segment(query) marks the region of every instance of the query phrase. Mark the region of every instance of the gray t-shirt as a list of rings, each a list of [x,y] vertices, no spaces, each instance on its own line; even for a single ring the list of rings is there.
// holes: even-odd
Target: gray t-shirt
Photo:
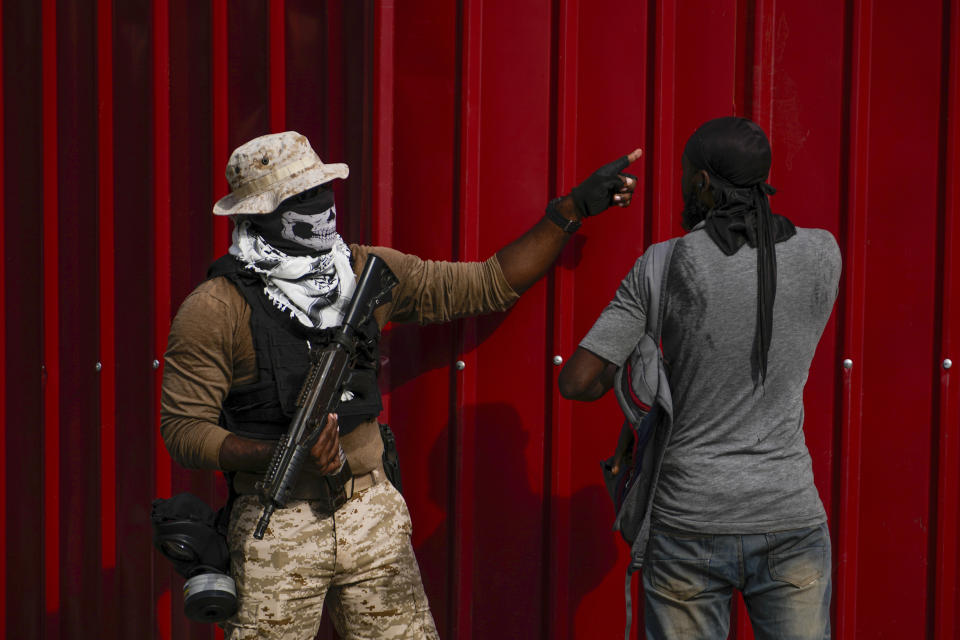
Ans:
[[[778,273],[766,383],[755,389],[750,370],[756,319],[756,250],[745,246],[732,256],[725,256],[701,227],[678,239],[669,267],[661,342],[674,404],[674,431],[665,453],[654,502],[653,521],[678,529],[715,534],[768,532],[817,525],[827,519],[814,483],[810,458],[803,435],[803,391],[812,357],[836,298],[841,266],[838,244],[827,230],[798,228],[795,236],[776,245]],[[645,330],[646,304],[639,286],[645,262],[642,256],[580,345],[617,366],[622,365]]]

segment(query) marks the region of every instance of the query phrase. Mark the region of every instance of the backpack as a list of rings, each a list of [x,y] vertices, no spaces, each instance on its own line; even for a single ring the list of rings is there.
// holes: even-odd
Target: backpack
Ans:
[[[631,545],[631,562],[627,569],[625,585],[626,613],[625,639],[628,640],[632,619],[631,588],[632,573],[641,568],[649,534],[652,503],[664,450],[672,429],[673,407],[668,378],[661,351],[661,335],[668,269],[676,239],[652,245],[647,251],[643,277],[647,305],[646,330],[626,361],[615,373],[613,389],[625,418],[613,456],[601,463],[604,480],[614,504],[616,515],[613,528]]]

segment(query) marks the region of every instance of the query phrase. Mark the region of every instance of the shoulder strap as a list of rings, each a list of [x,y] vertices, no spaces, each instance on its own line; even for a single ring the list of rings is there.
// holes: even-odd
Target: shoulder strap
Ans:
[[[648,378],[657,377],[657,392],[651,396],[651,407],[656,402],[662,377],[662,365],[660,364],[659,351],[669,267],[676,242],[676,238],[652,245],[649,249],[645,265],[644,278],[648,296],[647,300],[646,331],[634,354],[643,354],[646,347],[646,359],[652,362],[656,353],[656,366],[646,374]],[[623,386],[636,383],[635,376],[625,376],[623,366],[618,371],[615,386],[618,399],[627,419],[624,429],[630,424],[631,418],[636,422],[640,415],[632,409],[631,403],[627,401]],[[630,640],[633,614],[633,607],[631,589],[631,580],[636,568],[632,562],[626,570],[625,589],[626,621],[624,635],[625,640]],[[642,361],[633,363],[643,369]]]
[[[638,425],[656,401],[661,388],[663,374],[660,353],[660,339],[668,268],[676,239],[653,245],[646,252],[642,276],[642,284],[646,310],[646,324],[644,332],[625,364],[617,369],[614,381],[614,390],[624,415],[631,424]]]
[[[653,337],[659,343],[661,335],[667,276],[672,255],[676,242],[676,238],[652,245],[648,252],[645,273],[646,279],[649,284],[649,297],[647,301],[647,333]]]

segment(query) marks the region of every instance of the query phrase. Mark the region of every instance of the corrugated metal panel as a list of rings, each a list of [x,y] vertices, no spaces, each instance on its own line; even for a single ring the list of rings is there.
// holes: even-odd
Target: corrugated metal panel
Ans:
[[[935,570],[936,576],[933,585],[934,637],[956,638],[960,632],[958,618],[958,541],[960,536],[960,410],[957,374],[952,371],[953,359],[960,344],[960,321],[957,314],[957,305],[960,300],[960,265],[957,261],[957,251],[960,246],[960,192],[958,186],[960,175],[960,125],[956,116],[960,109],[960,11],[953,10],[944,21],[949,49],[949,60],[945,67],[947,90],[945,106],[944,134],[942,138],[942,166],[938,179],[943,183],[942,242],[940,246],[942,258],[942,275],[940,311],[941,320],[939,405],[937,479]]]
[[[834,536],[836,638],[959,638],[960,401],[954,369],[957,334],[960,150],[960,8],[956,0],[783,2],[756,0],[618,2],[614,0],[382,0],[124,1],[7,0],[0,3],[3,230],[0,362],[0,637],[215,638],[220,631],[187,622],[181,614],[180,580],[152,549],[148,517],[151,498],[190,489],[217,503],[225,496],[220,478],[172,466],[157,435],[159,367],[171,315],[229,241],[228,224],[209,215],[212,202],[227,191],[222,169],[230,150],[255,135],[290,128],[307,134],[324,159],[348,161],[352,177],[336,187],[344,235],[354,241],[383,243],[433,259],[484,259],[537,221],[548,198],[566,191],[596,166],[641,145],[646,156],[634,167],[642,186],[634,207],[587,222],[545,281],[534,286],[510,313],[434,327],[392,327],[384,337],[385,416],[397,429],[418,558],[442,637],[614,637],[622,631],[622,577],[628,550],[608,531],[612,516],[596,465],[614,441],[620,415],[612,397],[591,405],[563,402],[556,393],[554,356],[567,357],[645,245],[679,233],[679,156],[688,134],[703,120],[728,113],[752,117],[766,127],[774,146],[774,208],[802,225],[828,228],[837,236],[846,259],[840,297],[815,358],[806,392],[806,438]],[[731,635],[752,638],[742,601],[737,601]]]

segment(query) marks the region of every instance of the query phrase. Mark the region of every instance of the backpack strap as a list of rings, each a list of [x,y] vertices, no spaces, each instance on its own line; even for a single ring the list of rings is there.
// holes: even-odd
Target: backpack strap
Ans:
[[[643,293],[646,304],[646,327],[633,352],[615,374],[613,389],[626,419],[633,425],[638,425],[654,405],[658,397],[664,390],[660,389],[663,383],[660,348],[660,342],[666,295],[666,285],[669,267],[676,239],[649,246],[645,255],[642,279]]]
[[[643,377],[645,385],[653,394],[651,408],[661,394],[659,385],[663,383],[662,375],[662,361],[659,353],[666,295],[668,272],[676,242],[675,238],[670,240],[652,245],[647,251],[644,273],[644,281],[647,297],[646,332],[640,343],[647,342],[646,346],[638,343],[638,350],[651,365],[656,357],[656,365],[644,373]],[[628,403],[629,394],[625,393],[625,385],[634,385],[639,381],[636,375],[623,375],[627,367],[621,367],[618,371],[614,389],[629,421],[640,414],[627,412],[627,407],[633,408],[636,403],[631,399]],[[638,567],[632,560],[626,569],[625,584],[625,625],[624,640],[630,640],[630,634],[633,618],[632,593],[632,577]],[[650,388],[652,377],[656,377],[656,387]],[[643,525],[638,536],[646,536]],[[650,508],[645,508],[643,517],[646,518]],[[656,349],[656,354],[650,353],[652,349]],[[643,370],[643,363],[638,363]],[[653,344],[649,343],[648,338],[652,340]]]
[[[649,249],[645,273],[650,284],[649,295],[647,302],[647,333],[654,337],[658,345],[660,340],[666,295],[666,285],[669,265],[676,242],[676,238],[653,245]]]

